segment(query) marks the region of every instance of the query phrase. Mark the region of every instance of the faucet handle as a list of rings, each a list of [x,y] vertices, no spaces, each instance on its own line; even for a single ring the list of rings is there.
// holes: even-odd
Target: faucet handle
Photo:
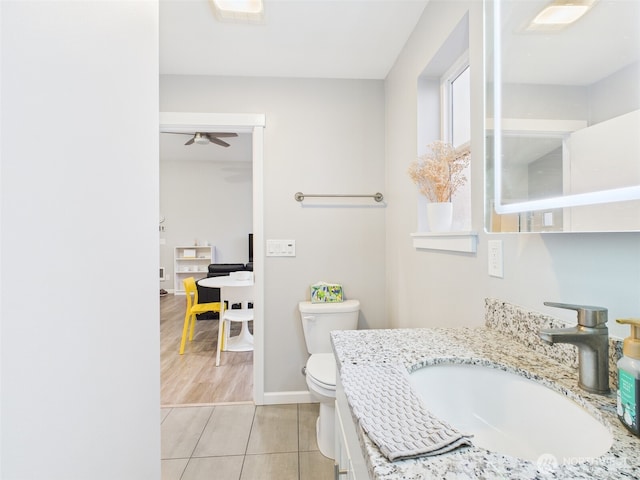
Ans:
[[[544,305],[554,307],[578,311],[578,324],[587,327],[600,327],[605,325],[608,319],[608,309],[603,307],[596,306],[580,305],[552,302],[544,302]]]

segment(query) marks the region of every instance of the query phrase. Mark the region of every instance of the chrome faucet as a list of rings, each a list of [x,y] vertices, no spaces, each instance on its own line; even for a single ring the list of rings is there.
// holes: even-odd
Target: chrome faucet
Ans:
[[[609,380],[608,329],[606,325],[608,313],[606,308],[594,306],[578,305],[550,302],[543,302],[547,306],[575,310],[578,315],[578,325],[574,327],[554,329],[542,329],[539,333],[540,338],[548,344],[565,343],[576,345],[578,349],[579,371],[579,386],[588,392],[602,394],[609,393]]]

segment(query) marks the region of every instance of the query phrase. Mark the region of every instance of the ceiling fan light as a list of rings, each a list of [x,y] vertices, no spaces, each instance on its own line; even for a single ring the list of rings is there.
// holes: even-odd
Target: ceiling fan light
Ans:
[[[199,133],[196,133],[195,135],[194,142],[198,144],[203,145],[210,143],[209,139],[205,136]]]

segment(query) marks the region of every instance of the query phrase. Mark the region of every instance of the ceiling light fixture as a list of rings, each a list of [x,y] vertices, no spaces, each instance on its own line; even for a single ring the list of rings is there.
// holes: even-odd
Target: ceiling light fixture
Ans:
[[[225,21],[251,23],[256,23],[262,21],[264,16],[264,9],[263,0],[211,0],[218,19]]]
[[[194,138],[194,142],[198,144],[203,145],[210,143],[209,139],[205,136],[200,133],[196,133]]]
[[[533,20],[529,25],[528,30],[545,29],[558,29],[563,28],[575,22],[583,16],[594,4],[596,0],[555,0],[544,8]]]

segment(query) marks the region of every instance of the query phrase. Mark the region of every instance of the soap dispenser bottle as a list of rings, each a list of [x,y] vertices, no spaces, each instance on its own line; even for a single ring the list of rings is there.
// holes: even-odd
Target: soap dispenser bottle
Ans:
[[[631,325],[631,336],[625,339],[623,345],[623,355],[617,364],[618,370],[617,413],[618,417],[625,427],[635,435],[640,437],[640,428],[639,424],[640,418],[640,318],[635,319],[617,319],[617,323]]]

